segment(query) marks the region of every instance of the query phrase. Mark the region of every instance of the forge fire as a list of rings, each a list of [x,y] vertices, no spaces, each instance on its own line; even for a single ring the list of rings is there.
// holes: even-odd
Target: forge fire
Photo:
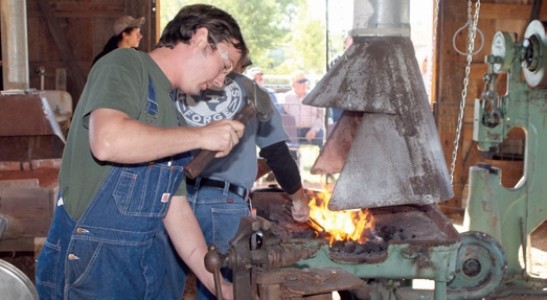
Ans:
[[[258,211],[258,215],[274,223],[272,230],[274,234],[283,239],[323,239],[329,246],[331,252],[350,253],[357,255],[365,254],[370,255],[375,252],[384,252],[390,243],[400,243],[443,244],[447,236],[439,227],[440,221],[430,206],[408,205],[352,210],[332,211],[328,209],[329,193],[324,191],[308,189],[307,193],[310,200],[310,221],[306,223],[298,223],[293,220],[290,213],[290,201],[286,195],[277,191],[263,191],[256,193],[253,197],[253,205]]]
[[[365,234],[372,232],[374,228],[374,218],[371,212],[367,209],[336,211],[332,211],[328,209],[328,204],[330,197],[330,192],[320,192],[310,202],[310,226],[319,233],[325,235],[332,247],[334,242],[348,241],[352,241],[364,244],[369,238],[369,234]]]

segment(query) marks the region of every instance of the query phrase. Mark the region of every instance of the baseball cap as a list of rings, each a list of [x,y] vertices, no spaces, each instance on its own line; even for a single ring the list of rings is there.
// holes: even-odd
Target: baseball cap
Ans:
[[[253,76],[257,74],[263,74],[263,70],[261,68],[257,67],[254,67],[249,70],[250,75]]]
[[[306,76],[304,72],[299,70],[294,72],[291,77],[291,80],[293,84],[296,83],[304,83],[309,82],[309,80]]]
[[[118,35],[123,31],[128,28],[134,28],[139,27],[145,22],[145,18],[143,17],[138,18],[134,18],[130,16],[122,16],[117,19],[114,24],[113,28],[115,35]]]

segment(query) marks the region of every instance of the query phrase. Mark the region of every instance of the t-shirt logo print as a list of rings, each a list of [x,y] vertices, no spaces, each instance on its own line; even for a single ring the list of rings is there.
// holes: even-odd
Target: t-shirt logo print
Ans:
[[[208,89],[199,95],[187,96],[183,99],[181,107],[183,117],[190,126],[202,126],[214,121],[225,119],[232,119],[237,112],[241,109],[243,105],[242,92],[240,86],[234,82],[231,78],[226,77],[224,89],[222,90],[218,90]]]

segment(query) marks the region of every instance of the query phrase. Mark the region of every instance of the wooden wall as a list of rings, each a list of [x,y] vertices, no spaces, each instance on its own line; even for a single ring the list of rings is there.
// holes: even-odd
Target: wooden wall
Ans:
[[[102,49],[107,40],[113,35],[112,27],[115,19],[123,15],[130,15],[136,17],[144,16],[147,20],[141,29],[143,36],[139,49],[146,51],[150,50],[155,43],[156,35],[155,24],[156,17],[154,7],[156,1],[142,0],[90,0],[86,1],[70,0],[27,0],[28,37],[29,55],[29,75],[31,88],[40,88],[40,75],[34,70],[39,67],[44,67],[46,72],[45,89],[56,89],[56,70],[66,70],[66,89],[71,94],[75,105],[82,90],[93,59]]]
[[[514,186],[521,176],[523,167],[522,161],[516,160],[492,160],[481,157],[472,138],[474,99],[480,98],[484,85],[483,76],[487,70],[484,60],[485,56],[490,54],[491,41],[496,31],[514,32],[518,34],[517,41],[522,41],[523,34],[528,24],[532,12],[533,0],[524,0],[507,1],[481,0],[478,27],[484,37],[483,41],[478,37],[475,41],[475,49],[478,50],[481,42],[484,43],[480,51],[473,56],[470,72],[463,123],[456,160],[453,185],[456,197],[442,205],[446,212],[460,213],[465,206],[466,195],[469,167],[480,161],[485,161],[502,168],[504,186]],[[436,83],[434,89],[433,97],[436,121],[447,164],[450,168],[455,143],[456,133],[464,83],[465,68],[467,64],[466,56],[458,54],[453,46],[453,38],[455,34],[467,21],[467,1],[461,0],[454,1],[450,0],[440,2],[436,60]],[[456,36],[456,44],[461,51],[467,51],[467,30],[462,30]],[[540,20],[547,20],[547,4],[538,11]],[[523,138],[523,131],[511,133],[516,139]],[[477,1],[473,0],[473,9]]]

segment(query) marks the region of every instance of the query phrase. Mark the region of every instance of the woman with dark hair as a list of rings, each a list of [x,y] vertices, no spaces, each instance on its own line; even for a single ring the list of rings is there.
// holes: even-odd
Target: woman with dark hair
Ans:
[[[136,19],[130,16],[122,16],[115,21],[113,29],[115,34],[108,40],[103,49],[94,59],[92,65],[93,66],[96,62],[99,59],[110,52],[118,48],[138,48],[140,41],[143,37],[140,31],[140,27],[145,21],[145,17],[138,18]]]

